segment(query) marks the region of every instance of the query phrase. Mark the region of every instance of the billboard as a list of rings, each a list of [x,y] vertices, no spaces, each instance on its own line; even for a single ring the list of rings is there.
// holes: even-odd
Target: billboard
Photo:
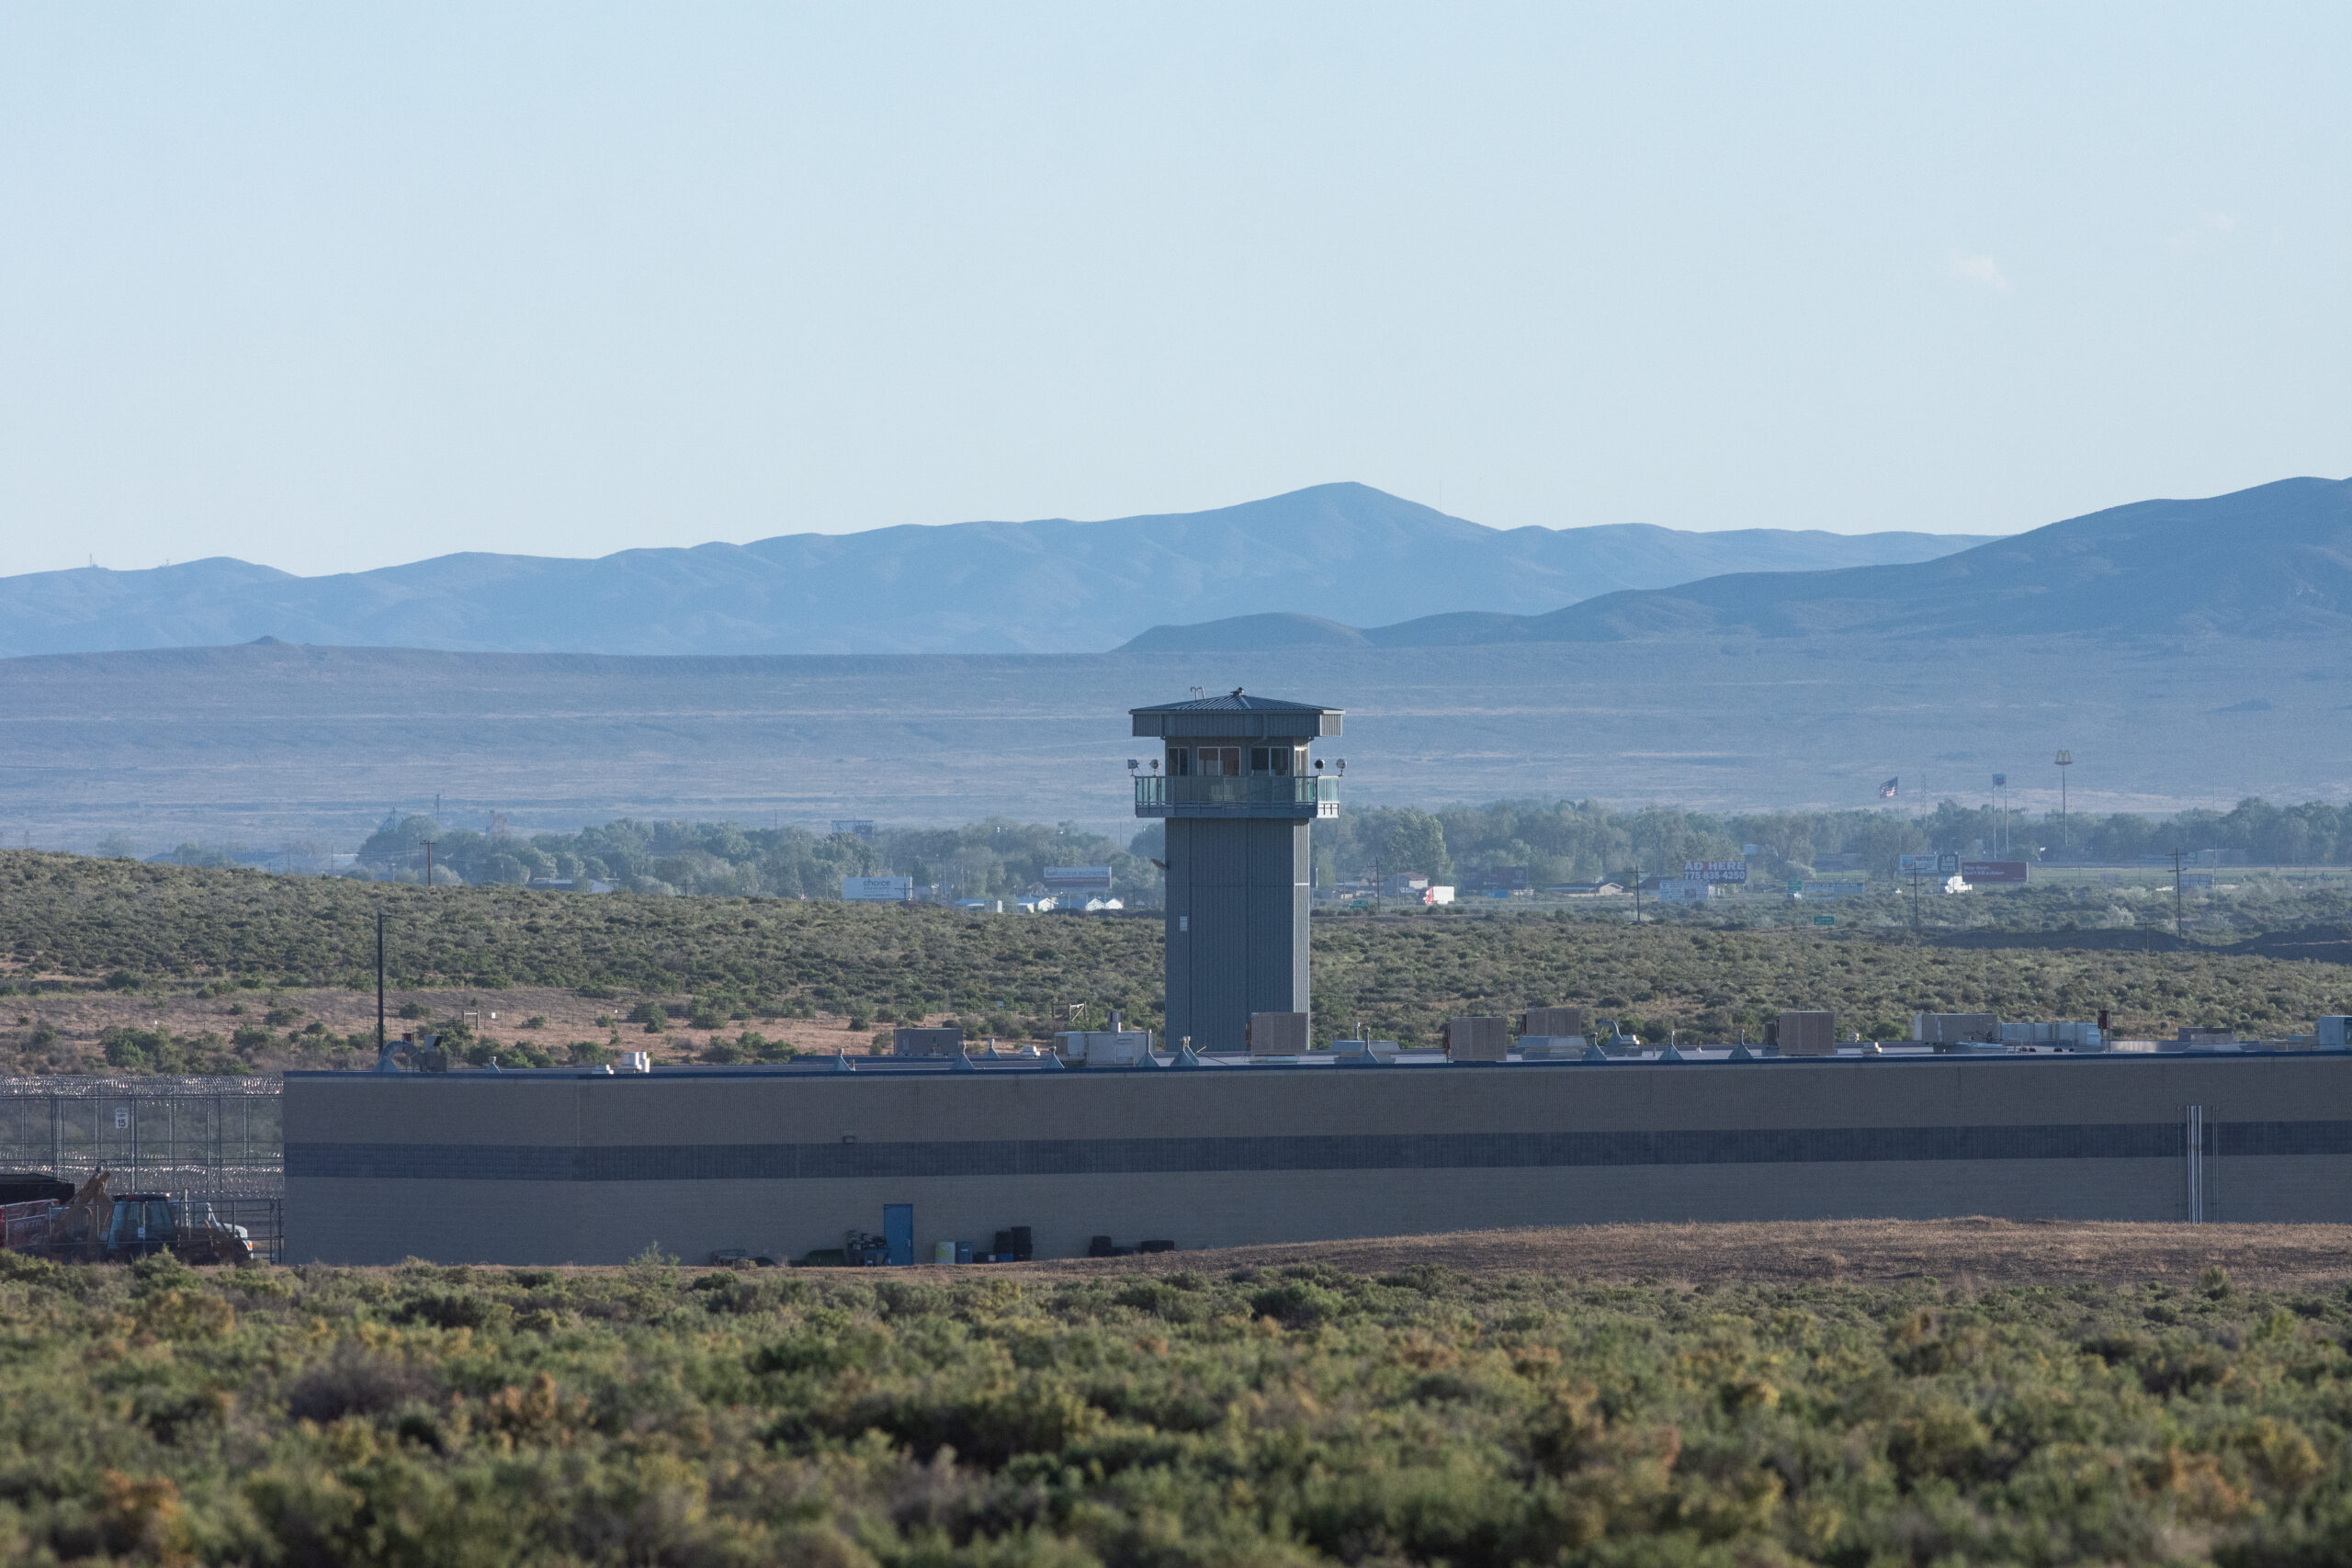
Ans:
[[[914,897],[911,876],[865,876],[844,875],[842,880],[842,897],[847,901],[909,902]]]
[[[1902,875],[1949,876],[1961,874],[1961,858],[1956,852],[1899,855],[1898,869]]]
[[[1962,862],[1959,873],[1970,884],[2026,884],[2029,879],[2029,863],[2014,861],[1967,860]]]
[[[1684,863],[1684,880],[1693,882],[1745,884],[1748,875],[1747,863],[1744,860],[1690,861]]]
[[[1107,895],[1113,888],[1112,869],[1107,865],[1098,866],[1049,866],[1043,868],[1041,880],[1048,892],[1053,894],[1094,892]]]

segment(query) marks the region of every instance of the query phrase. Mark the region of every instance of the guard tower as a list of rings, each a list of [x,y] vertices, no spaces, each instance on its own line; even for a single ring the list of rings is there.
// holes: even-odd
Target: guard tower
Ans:
[[[1136,817],[1166,819],[1166,1032],[1171,1045],[1189,1035],[1196,1051],[1240,1051],[1251,1012],[1310,1012],[1309,945],[1312,821],[1338,815],[1338,784],[1308,752],[1312,739],[1340,735],[1344,710],[1247,695],[1238,687],[1227,695],[1131,710],[1134,736],[1163,739],[1164,753],[1138,771],[1134,782]]]

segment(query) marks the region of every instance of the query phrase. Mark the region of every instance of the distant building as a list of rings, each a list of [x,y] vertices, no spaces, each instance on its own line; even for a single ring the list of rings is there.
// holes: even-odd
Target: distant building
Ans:
[[[876,829],[874,819],[831,819],[831,831],[833,836],[844,836],[870,841],[876,838]]]
[[[1657,879],[1656,895],[1661,901],[1698,903],[1726,895],[1723,884],[1705,880],[1683,877]]]
[[[1568,883],[1550,886],[1544,891],[1555,896],[1576,897],[1622,895],[1625,889],[1614,882],[1602,881],[1587,883]]]
[[[1057,898],[1107,897],[1113,890],[1112,868],[1104,866],[1050,866],[1044,868],[1041,878],[1044,892]]]
[[[1800,897],[1808,899],[1838,899],[1861,897],[1867,886],[1861,882],[1806,880],[1802,883]]]

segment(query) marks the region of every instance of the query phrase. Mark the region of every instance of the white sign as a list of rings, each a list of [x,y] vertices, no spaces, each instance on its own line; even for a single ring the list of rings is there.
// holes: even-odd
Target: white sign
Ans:
[[[914,895],[911,876],[860,876],[843,875],[842,886],[842,898],[850,901],[888,902],[910,902]]]
[[[1960,857],[1957,852],[1936,853],[1905,854],[1899,856],[1898,866],[1900,874],[1905,875],[1917,874],[1924,876],[1952,876],[1960,874]]]
[[[1692,882],[1744,884],[1748,878],[1747,862],[1740,860],[1685,862],[1684,879]]]

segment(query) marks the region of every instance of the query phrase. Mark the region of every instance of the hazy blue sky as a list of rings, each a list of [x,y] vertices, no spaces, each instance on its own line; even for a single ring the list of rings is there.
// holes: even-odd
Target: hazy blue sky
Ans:
[[[2131,499],[2216,492],[2296,473],[2352,474],[2352,6],[639,6],[17,5],[0,11],[0,572],[230,554],[311,573],[469,548],[563,554],[910,523],[1195,509],[1351,478],[1487,523],[2009,531]]]

